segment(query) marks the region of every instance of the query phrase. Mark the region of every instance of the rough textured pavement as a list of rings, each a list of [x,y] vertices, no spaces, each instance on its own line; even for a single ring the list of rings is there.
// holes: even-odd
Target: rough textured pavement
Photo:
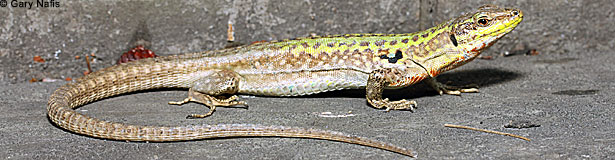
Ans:
[[[473,1],[466,3],[427,1],[423,3],[400,1],[367,2],[307,1],[263,1],[261,6],[257,2],[227,1],[203,2],[184,2],[177,4],[145,2],[96,2],[82,3],[61,1],[62,7],[55,9],[0,8],[3,16],[0,22],[0,63],[3,85],[0,89],[0,158],[13,159],[224,159],[403,159],[407,157],[395,153],[367,147],[323,140],[278,138],[238,138],[166,143],[137,143],[97,139],[70,133],[53,126],[46,117],[45,107],[50,93],[67,82],[27,83],[29,79],[77,77],[84,71],[83,59],[74,59],[75,55],[95,52],[98,56],[93,64],[95,69],[110,66],[122,52],[131,47],[131,38],[142,22],[147,26],[152,50],[161,55],[220,48],[224,45],[227,23],[234,17],[238,40],[244,42],[305,36],[311,33],[326,34],[367,32],[400,33],[415,31],[421,27],[414,22],[431,23],[427,20],[415,17],[421,12],[430,12],[425,6],[436,6],[431,16],[439,21],[476,8],[472,5],[490,3],[521,8],[527,17],[517,29],[483,55],[495,57],[491,60],[478,59],[458,69],[441,75],[439,81],[459,85],[476,83],[481,87],[481,93],[458,96],[438,95],[423,84],[399,90],[386,91],[385,97],[396,99],[408,98],[418,101],[419,107],[414,113],[401,111],[384,112],[367,106],[362,90],[340,91],[304,97],[284,98],[244,96],[240,97],[251,105],[249,109],[233,108],[220,108],[210,117],[203,119],[184,119],[187,114],[207,112],[205,107],[192,103],[178,107],[165,102],[186,98],[187,92],[179,90],[164,90],[138,93],[110,98],[87,105],[78,109],[82,113],[106,120],[133,124],[174,126],[179,125],[231,123],[251,123],[305,127],[333,130],[372,138],[406,147],[415,151],[420,159],[613,159],[615,155],[615,104],[615,64],[613,26],[615,15],[610,1],[581,1],[570,3],[562,1],[517,2],[509,3]],[[512,133],[531,138],[531,142],[510,137],[460,129],[446,128],[443,124],[457,124]],[[511,121],[527,121],[540,127],[517,129],[504,128]],[[499,54],[506,52],[512,53],[518,50],[537,49],[539,55],[531,56],[520,54],[504,57]],[[32,62],[32,56],[41,55],[46,63]],[[326,112],[342,117],[332,118]]]

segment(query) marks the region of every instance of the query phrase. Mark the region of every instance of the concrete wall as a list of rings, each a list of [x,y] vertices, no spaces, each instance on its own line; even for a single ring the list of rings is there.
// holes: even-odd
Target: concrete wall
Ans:
[[[308,36],[312,34],[377,33],[404,33],[417,31],[463,13],[472,11],[484,4],[494,4],[502,6],[519,8],[524,11],[525,19],[516,30],[483,54],[496,56],[520,44],[526,44],[530,48],[537,48],[541,55],[564,54],[611,54],[615,41],[612,37],[615,30],[615,3],[607,0],[567,1],[557,0],[483,1],[479,0],[463,1],[449,1],[427,0],[419,1],[397,0],[365,0],[359,1],[315,0],[201,1],[91,1],[80,2],[63,0],[58,1],[60,6],[48,8],[36,7],[29,8],[10,7],[11,0],[7,0],[9,7],[0,7],[0,84],[24,83],[33,78],[39,79],[48,78],[63,79],[67,77],[78,78],[87,70],[84,58],[75,59],[76,54],[82,56],[95,53],[96,57],[92,64],[94,71],[113,65],[119,56],[128,49],[134,47],[134,39],[141,37],[152,43],[148,48],[160,55],[165,55],[222,48],[226,43],[227,23],[234,23],[236,37],[239,42],[246,43],[262,40],[272,40]],[[42,63],[32,61],[34,56],[40,56],[46,61]]]

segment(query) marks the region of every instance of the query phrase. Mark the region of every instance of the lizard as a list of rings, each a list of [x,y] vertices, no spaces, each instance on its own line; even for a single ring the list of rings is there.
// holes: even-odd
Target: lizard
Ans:
[[[131,92],[163,88],[188,88],[188,98],[168,104],[181,104],[189,102],[198,102],[210,108],[208,113],[191,115],[187,118],[201,118],[211,115],[216,107],[233,106],[247,106],[246,102],[238,100],[237,94],[243,94],[273,96],[297,96],[344,89],[365,89],[367,103],[376,109],[395,110],[415,110],[417,102],[405,99],[394,101],[382,97],[383,90],[407,87],[424,80],[439,93],[456,95],[466,92],[478,92],[478,88],[467,88],[450,86],[437,82],[435,78],[438,74],[458,67],[474,59],[483,51],[515,28],[523,19],[522,10],[511,8],[503,8],[493,5],[485,5],[474,11],[446,21],[424,31],[402,34],[348,34],[325,36],[316,36],[257,43],[231,48],[144,59],[112,66],[85,76],[59,88],[50,96],[47,107],[47,115],[51,122],[58,127],[77,134],[112,140],[157,142],[164,141],[180,141],[229,137],[290,137],[320,139],[345,142],[378,148],[410,156],[415,156],[411,150],[383,142],[339,132],[296,127],[270,126],[251,124],[232,124],[177,126],[150,126],[132,125],[106,121],[91,117],[75,111],[76,108],[101,99]]]

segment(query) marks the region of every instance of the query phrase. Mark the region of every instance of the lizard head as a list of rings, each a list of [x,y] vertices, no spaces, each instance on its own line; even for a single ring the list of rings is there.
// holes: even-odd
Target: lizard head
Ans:
[[[480,52],[494,44],[498,40],[511,31],[523,20],[523,14],[519,9],[502,8],[492,5],[486,5],[481,7],[476,11],[451,20],[442,24],[447,30],[448,34],[441,34],[448,37],[442,37],[450,40],[445,43],[447,50],[434,55],[423,63],[431,76],[447,71],[462,65],[472,60],[480,54]]]
[[[519,9],[502,8],[492,5],[486,5],[479,8],[477,11],[458,18],[454,20],[450,33],[450,40],[469,55],[463,55],[468,57],[478,55],[481,51],[489,47],[505,35],[513,30],[523,19],[523,14]]]

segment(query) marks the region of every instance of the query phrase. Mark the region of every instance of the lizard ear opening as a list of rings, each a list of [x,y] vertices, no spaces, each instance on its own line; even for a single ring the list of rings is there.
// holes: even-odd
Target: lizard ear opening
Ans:
[[[458,43],[455,36],[453,35],[455,34],[450,34],[450,37],[449,37],[454,46],[457,47],[458,45]]]

